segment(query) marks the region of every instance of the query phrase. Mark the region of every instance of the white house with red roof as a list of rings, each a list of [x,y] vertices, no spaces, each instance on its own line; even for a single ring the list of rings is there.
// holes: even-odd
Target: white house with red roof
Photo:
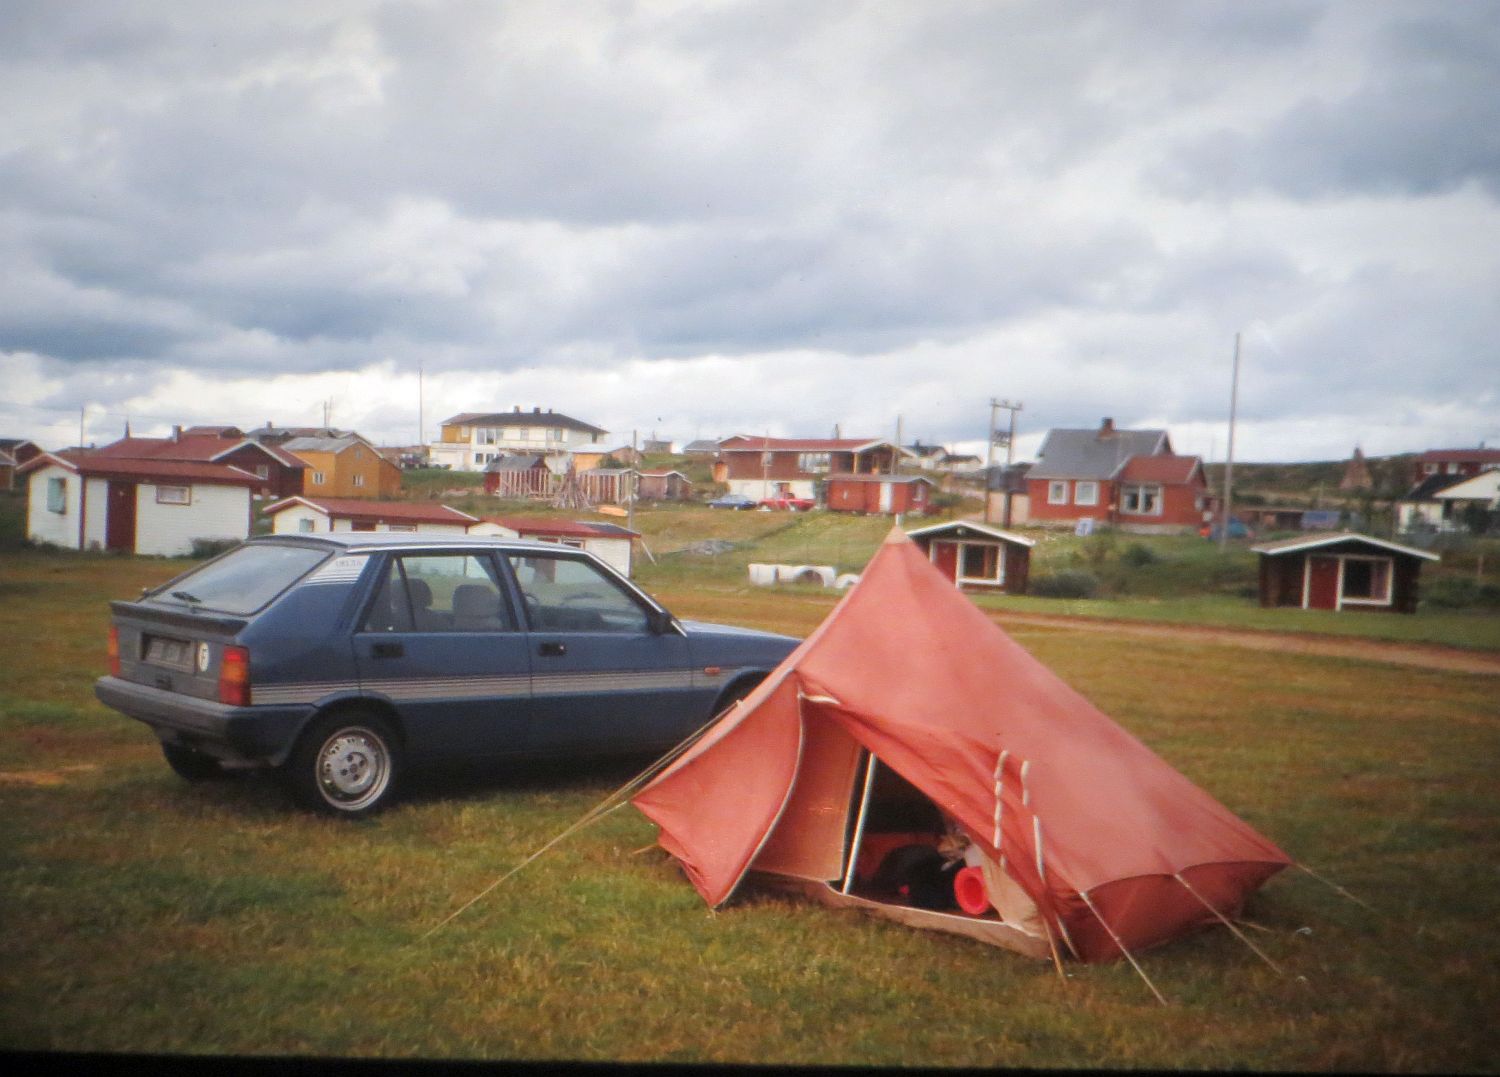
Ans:
[[[601,559],[623,575],[629,577],[632,571],[633,542],[640,537],[640,533],[614,524],[586,521],[574,521],[551,518],[507,516],[503,517],[486,517],[471,529],[470,534],[522,538],[554,543],[588,551]]]
[[[194,542],[241,541],[251,533],[251,493],[262,481],[255,475],[233,466],[208,462],[125,458],[84,451],[64,451],[37,455],[17,470],[28,481],[27,536],[30,541],[74,549],[99,549],[151,555],[182,556],[193,553]]]
[[[422,502],[385,502],[360,499],[311,498],[296,496],[279,501],[266,507],[263,512],[271,519],[273,534],[297,534],[370,531],[413,532],[444,534],[465,534],[480,519],[445,505]]]
[[[712,478],[729,486],[729,493],[761,500],[780,497],[809,498],[817,497],[816,483],[835,475],[874,475],[894,473],[897,460],[917,459],[914,453],[887,440],[857,438],[809,439],[736,435],[719,442]]]

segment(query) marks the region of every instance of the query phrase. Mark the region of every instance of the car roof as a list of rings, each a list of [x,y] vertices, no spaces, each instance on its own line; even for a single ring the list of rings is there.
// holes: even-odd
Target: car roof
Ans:
[[[285,544],[319,546],[363,552],[414,547],[501,550],[529,550],[544,549],[554,553],[563,550],[573,553],[586,553],[579,549],[531,540],[496,536],[449,535],[415,532],[326,532],[314,534],[299,533],[255,536],[246,541],[248,545]]]

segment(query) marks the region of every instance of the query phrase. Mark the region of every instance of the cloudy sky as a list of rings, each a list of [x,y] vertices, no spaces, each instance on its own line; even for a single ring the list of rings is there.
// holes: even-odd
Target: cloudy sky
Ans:
[[[1179,451],[1224,458],[1235,334],[1242,336],[1237,460],[1328,459],[1500,441],[1500,2],[954,2],[915,0],[650,3],[251,1],[235,4],[7,0],[0,10],[0,430],[53,447],[135,433],[163,433],[174,423],[336,423],[386,443],[412,443],[455,411],[550,407],[614,431],[686,439],[732,434],[893,436],[981,451],[993,396],[1021,401],[1022,459],[1051,426],[1166,426]]]

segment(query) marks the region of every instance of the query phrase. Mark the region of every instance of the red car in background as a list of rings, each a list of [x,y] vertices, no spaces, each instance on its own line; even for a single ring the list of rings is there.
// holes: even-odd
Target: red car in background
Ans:
[[[799,498],[788,496],[778,496],[762,499],[759,503],[759,509],[767,510],[807,511],[816,507],[816,500],[809,498]]]

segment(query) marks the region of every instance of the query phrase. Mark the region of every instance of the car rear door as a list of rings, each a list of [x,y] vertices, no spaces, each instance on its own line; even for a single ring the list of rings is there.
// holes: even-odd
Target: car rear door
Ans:
[[[388,554],[372,598],[353,639],[361,690],[390,700],[402,717],[410,757],[417,762],[452,762],[524,752],[530,709],[530,671],[526,637],[501,578],[498,564],[489,552],[431,550]]]
[[[637,594],[588,557],[559,551],[506,554],[526,611],[532,678],[532,718],[528,743],[537,754],[586,753],[656,748],[673,745],[707,718],[713,690],[694,677],[690,643],[678,630],[653,631],[650,607]]]

